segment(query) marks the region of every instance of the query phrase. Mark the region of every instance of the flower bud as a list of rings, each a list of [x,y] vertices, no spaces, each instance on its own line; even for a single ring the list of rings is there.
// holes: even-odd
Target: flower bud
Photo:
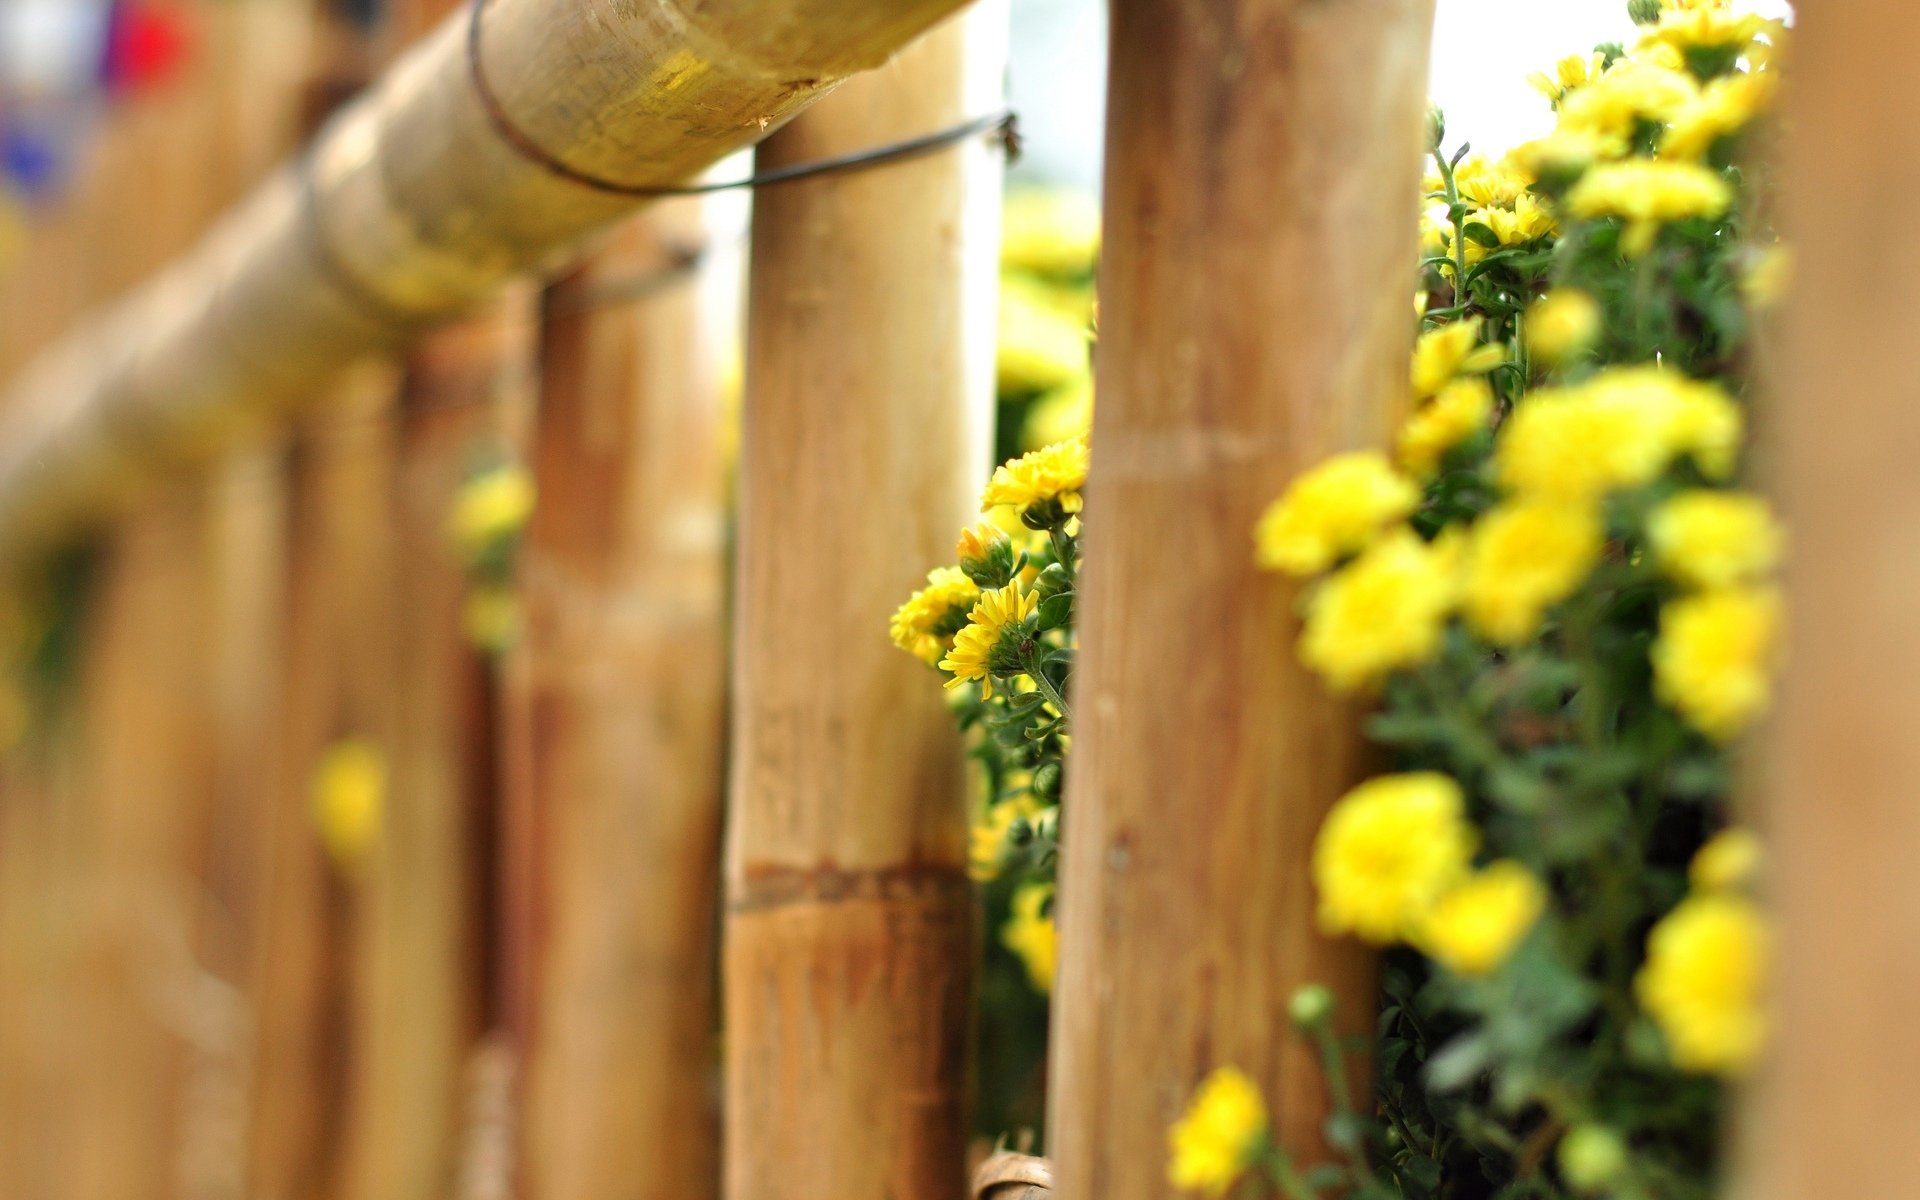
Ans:
[[[1631,20],[1637,25],[1646,25],[1657,24],[1660,20],[1663,7],[1662,0],[1628,0],[1628,13]]]
[[[982,588],[1003,588],[1011,580],[1014,555],[1011,541],[1004,532],[987,522],[981,522],[962,530],[956,550],[961,571]]]
[[[1035,794],[1047,799],[1053,799],[1059,795],[1062,777],[1061,764],[1057,761],[1048,761],[1039,766],[1033,774],[1032,789]]]
[[[1426,116],[1426,148],[1430,151],[1438,151],[1445,137],[1446,125],[1444,111],[1437,105],[1429,103]]]
[[[1600,1125],[1584,1124],[1575,1126],[1562,1139],[1558,1148],[1558,1160],[1561,1172],[1568,1184],[1576,1190],[1585,1193],[1596,1193],[1615,1183],[1628,1165],[1627,1147],[1613,1130]]]
[[[1309,984],[1298,989],[1289,1001],[1288,1009],[1289,1019],[1298,1029],[1306,1031],[1318,1028],[1331,1017],[1335,999],[1329,988],[1319,984]]]

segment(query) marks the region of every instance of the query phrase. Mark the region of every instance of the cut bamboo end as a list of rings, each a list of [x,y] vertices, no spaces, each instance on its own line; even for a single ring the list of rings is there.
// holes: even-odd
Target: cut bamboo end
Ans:
[[[1039,1157],[1008,1152],[1002,1152],[989,1158],[976,1170],[973,1180],[973,1194],[976,1200],[1050,1200],[1053,1186],[1053,1173],[1050,1161]]]

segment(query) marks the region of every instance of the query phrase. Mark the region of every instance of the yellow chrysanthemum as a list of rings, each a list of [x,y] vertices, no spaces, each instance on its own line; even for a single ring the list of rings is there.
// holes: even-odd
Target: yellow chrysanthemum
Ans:
[[[1493,394],[1487,382],[1479,377],[1455,380],[1411,414],[1402,429],[1397,444],[1398,459],[1402,467],[1416,476],[1425,477],[1434,474],[1446,454],[1456,446],[1488,427],[1493,405]]]
[[[1575,501],[1595,498],[1610,490],[1646,483],[1658,475],[1671,459],[1668,408],[1657,399],[1629,390],[1582,385],[1574,388],[1539,388],[1519,402],[1501,430],[1494,455],[1500,482],[1518,493]]]
[[[1352,933],[1379,945],[1415,938],[1423,930],[1438,898],[1466,876],[1475,844],[1475,831],[1466,819],[1462,791],[1453,779],[1436,771],[1378,776],[1352,789],[1332,808],[1318,835],[1312,856],[1312,873],[1319,900],[1318,920],[1328,934]]]
[[[1450,543],[1428,545],[1404,526],[1383,538],[1354,561],[1320,583],[1308,597],[1300,649],[1302,661],[1322,677],[1334,691],[1344,693],[1371,686],[1393,671],[1426,663],[1440,647],[1447,619],[1457,599],[1457,562]]]
[[[1543,296],[1531,306],[1526,315],[1525,332],[1526,345],[1532,355],[1548,364],[1562,363],[1587,350],[1598,337],[1602,326],[1602,311],[1597,301],[1586,292],[1572,288],[1558,288]]]
[[[1411,514],[1420,502],[1420,492],[1412,481],[1395,471],[1383,455],[1368,450],[1335,455],[1300,475],[1260,519],[1255,529],[1256,559],[1262,566],[1300,576],[1323,572],[1341,558],[1365,547],[1381,530]]]
[[[1627,138],[1590,130],[1558,130],[1543,137],[1523,143],[1513,151],[1514,158],[1537,177],[1565,182],[1575,178],[1593,163],[1618,158],[1628,147]]]
[[[1689,456],[1708,479],[1725,480],[1731,477],[1737,465],[1745,424],[1741,409],[1718,384],[1694,380],[1655,368],[1623,368],[1614,374],[1615,386],[1626,388],[1646,388],[1650,394],[1658,394],[1664,411],[1666,440],[1673,454]]]
[[[1011,900],[1011,917],[1001,928],[1001,940],[1022,962],[1034,987],[1044,993],[1051,992],[1057,964],[1057,930],[1054,917],[1045,910],[1053,898],[1054,886],[1049,883],[1025,883],[1016,890]]]
[[[1698,96],[1674,114],[1661,141],[1661,156],[1672,159],[1700,159],[1721,139],[1740,132],[1769,105],[1775,90],[1777,76],[1772,72],[1747,72],[1712,80],[1702,88]]]
[[[1614,143],[1624,143],[1642,122],[1665,123],[1696,96],[1699,86],[1685,70],[1648,61],[1621,61],[1585,86],[1565,95],[1560,103],[1557,132],[1583,135]]]
[[[1697,163],[1636,158],[1597,165],[1587,171],[1568,193],[1565,206],[1573,216],[1583,218],[1621,218],[1627,225],[1620,246],[1628,257],[1636,257],[1650,249],[1661,225],[1688,219],[1718,217],[1732,205],[1732,186],[1718,173]]]
[[[1753,494],[1697,488],[1680,493],[1659,507],[1648,519],[1648,538],[1657,560],[1666,572],[1689,587],[1721,587],[1753,581],[1773,570],[1779,562],[1783,536],[1765,501]]]
[[[1438,896],[1418,940],[1421,950],[1458,976],[1484,976],[1501,966],[1535,924],[1546,906],[1546,889],[1529,870],[1517,862],[1502,860],[1480,870]]]
[[[1683,1071],[1738,1077],[1754,1064],[1764,1044],[1766,1028],[1763,993],[1771,945],[1770,930],[1756,905],[1732,892],[1690,896],[1659,922],[1649,934],[1646,961],[1634,983],[1640,1004],[1664,1034],[1672,1062]]]
[[[1097,197],[1072,189],[1026,187],[1009,190],[1002,208],[1001,262],[1004,267],[1050,276],[1080,276],[1091,272],[1097,254],[1100,234],[1100,212]]]
[[[1224,1194],[1260,1153],[1268,1128],[1267,1109],[1253,1080],[1234,1067],[1216,1068],[1198,1087],[1186,1112],[1169,1130],[1170,1159],[1167,1179],[1174,1187],[1219,1196]]]
[[[1739,14],[1722,7],[1697,6],[1689,8],[1671,8],[1661,14],[1660,20],[1643,35],[1641,46],[1666,45],[1684,54],[1691,51],[1722,51],[1736,54],[1744,50],[1759,36],[1774,27],[1774,22],[1755,14]]]
[[[997,467],[983,495],[982,511],[1004,504],[1023,511],[1035,505],[1057,500],[1068,513],[1081,511],[1081,494],[1090,466],[1090,449],[1085,439],[1075,438],[1035,450]]]
[[[378,840],[385,802],[387,775],[385,758],[379,747],[367,738],[347,738],[329,747],[315,769],[310,788],[312,813],[323,844],[332,860],[345,871],[359,867]]]
[[[1556,105],[1570,92],[1586,85],[1599,77],[1603,72],[1605,57],[1600,51],[1587,54],[1572,54],[1559,60],[1551,72],[1534,72],[1527,77],[1528,84]]]
[[[1494,643],[1517,645],[1535,636],[1546,609],[1570,596],[1587,576],[1601,553],[1604,529],[1593,504],[1543,499],[1520,499],[1496,507],[1473,524],[1467,548],[1462,597],[1463,611],[1475,629]]]
[[[958,632],[980,594],[978,586],[956,567],[939,567],[929,573],[926,587],[916,591],[894,613],[890,622],[890,634],[895,644],[930,665],[937,664],[950,647],[953,634]]]
[[[1091,430],[1094,401],[1094,377],[1089,373],[1066,385],[1047,393],[1034,402],[1027,412],[1020,430],[1020,443],[1022,447],[1035,448],[1087,437]]]
[[[1000,293],[996,355],[997,386],[1001,392],[1025,394],[1045,392],[1065,386],[1087,376],[1091,368],[1087,319],[1070,313],[1055,290],[1026,277],[1003,277]]]
[[[1456,192],[1471,205],[1481,208],[1512,205],[1525,194],[1532,179],[1510,161],[1493,162],[1481,156],[1475,155],[1461,161],[1454,170]]]
[[[1768,588],[1722,588],[1697,593],[1667,603],[1661,610],[1659,635],[1651,653],[1656,692],[1691,724],[1717,741],[1731,740],[1764,712],[1770,700],[1772,676],[1780,625],[1780,603],[1777,593]]]
[[[532,514],[536,498],[533,478],[525,468],[517,464],[504,464],[475,475],[463,483],[455,495],[447,526],[448,537],[464,556],[470,559],[484,557],[495,547],[520,532]]]
[[[981,593],[968,616],[968,624],[956,633],[951,648],[938,665],[954,675],[944,686],[951,688],[976,679],[983,683],[983,696],[992,696],[993,655],[1006,631],[1022,622],[1037,609],[1038,599],[1016,580],[1004,587]]]
[[[1738,890],[1752,886],[1759,874],[1764,854],[1761,840],[1750,830],[1736,826],[1726,828],[1714,835],[1695,855],[1689,866],[1689,881],[1696,890],[1706,892]]]
[[[1496,344],[1480,345],[1481,321],[1476,317],[1439,327],[1423,333],[1417,340],[1411,361],[1410,380],[1416,396],[1432,396],[1459,376],[1484,373],[1504,361],[1504,349]]]
[[[1510,208],[1488,208],[1475,211],[1468,219],[1485,225],[1495,236],[1501,247],[1524,245],[1555,233],[1557,227],[1552,208],[1531,193],[1519,196]],[[1475,260],[1489,252],[1488,248],[1471,242],[1469,258]]]

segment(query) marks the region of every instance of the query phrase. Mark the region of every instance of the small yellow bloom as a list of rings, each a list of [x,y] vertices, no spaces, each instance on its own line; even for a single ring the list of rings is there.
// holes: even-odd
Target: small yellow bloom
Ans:
[[[1726,828],[1715,834],[1695,855],[1689,867],[1689,881],[1696,890],[1706,892],[1738,890],[1750,887],[1757,879],[1764,855],[1762,842],[1751,830],[1735,826]]]
[[[968,624],[957,632],[951,648],[938,665],[954,675],[945,685],[948,689],[977,678],[983,685],[983,696],[991,697],[994,653],[1006,632],[1021,623],[1037,609],[1038,599],[1016,579],[1004,587],[981,593],[968,616]]]
[[[1449,384],[1430,400],[1416,409],[1402,428],[1397,447],[1399,462],[1408,471],[1419,477],[1432,476],[1448,451],[1487,427],[1493,406],[1493,396],[1489,384],[1481,378],[1463,378]]]
[[[978,586],[956,567],[939,567],[929,573],[926,587],[915,592],[894,613],[890,622],[890,634],[895,644],[930,665],[936,665],[952,644],[951,637],[961,629],[980,594]]]
[[[1466,557],[1462,608],[1475,629],[1495,644],[1516,645],[1534,637],[1548,608],[1572,595],[1598,560],[1603,544],[1602,522],[1593,504],[1545,499],[1521,499],[1493,508],[1472,526]]]
[[[1783,536],[1766,503],[1752,494],[1697,488],[1680,493],[1658,508],[1648,519],[1648,540],[1662,569],[1690,587],[1713,588],[1754,581],[1774,569],[1779,562]]]
[[[1308,596],[1300,652],[1303,662],[1326,680],[1332,691],[1346,693],[1374,685],[1392,671],[1421,665],[1437,653],[1457,597],[1457,563],[1448,543],[1427,544],[1405,527],[1392,531],[1354,561],[1320,583]]]
[[[1502,860],[1480,870],[1443,893],[1434,903],[1419,940],[1420,949],[1455,974],[1471,977],[1486,975],[1503,964],[1541,916],[1546,902],[1546,889],[1526,867],[1512,860]]]
[[[1619,61],[1598,78],[1563,97],[1559,106],[1559,120],[1556,132],[1588,136],[1613,144],[1624,144],[1642,121],[1663,124],[1697,95],[1698,84],[1685,70],[1653,61]]]
[[[1573,388],[1539,388],[1521,400],[1503,426],[1496,445],[1495,460],[1500,480],[1506,487],[1523,494],[1577,501],[1596,498],[1610,490],[1647,483],[1660,473],[1671,459],[1667,407],[1625,389],[1599,388],[1587,383]]]
[[[1719,173],[1695,163],[1637,158],[1593,166],[1570,191],[1565,202],[1570,213],[1579,218],[1621,218],[1627,225],[1620,247],[1628,257],[1636,257],[1650,249],[1661,225],[1688,219],[1717,217],[1727,211],[1733,200],[1732,188]]]
[[[1410,380],[1416,396],[1432,396],[1458,376],[1485,373],[1504,361],[1504,348],[1496,344],[1480,345],[1481,320],[1476,317],[1435,328],[1423,333],[1416,342],[1410,370]]]
[[[462,555],[470,560],[484,557],[495,548],[521,531],[532,514],[535,502],[535,488],[531,474],[519,464],[504,464],[477,474],[463,483],[455,495],[447,526],[448,537]]]
[[[1534,72],[1527,77],[1528,84],[1556,105],[1571,91],[1582,87],[1601,76],[1606,59],[1603,53],[1594,52],[1586,55],[1578,54],[1566,56],[1556,63],[1552,72]]]
[[[1704,86],[1698,96],[1675,113],[1661,142],[1661,156],[1672,159],[1700,159],[1721,139],[1738,133],[1771,103],[1777,80],[1775,72],[1747,72],[1712,80]]]
[[[1772,589],[1735,587],[1700,592],[1667,603],[1661,610],[1659,635],[1651,653],[1656,693],[1694,726],[1715,740],[1729,741],[1762,714],[1769,703],[1780,621],[1780,598]]]
[[[1234,1067],[1221,1067],[1209,1075],[1198,1088],[1186,1112],[1169,1130],[1170,1159],[1168,1181],[1178,1189],[1203,1191],[1212,1196],[1222,1196],[1258,1156],[1267,1135],[1269,1114],[1257,1088],[1249,1077]]]
[[[1311,871],[1319,899],[1319,924],[1329,934],[1352,933],[1379,945],[1416,937],[1424,927],[1438,898],[1466,876],[1477,837],[1465,814],[1462,792],[1454,779],[1434,771],[1378,776],[1352,789],[1332,809],[1321,828],[1314,847]]]
[[[1057,932],[1055,920],[1051,912],[1043,912],[1053,900],[1054,886],[1049,883],[1028,883],[1020,886],[1011,898],[1011,917],[1002,927],[1001,938],[1004,945],[1021,959],[1035,988],[1044,993],[1051,993],[1057,965]]]
[[[1265,567],[1303,576],[1325,571],[1342,557],[1364,548],[1382,529],[1414,512],[1420,501],[1419,489],[1375,451],[1336,454],[1298,477],[1260,519],[1255,530],[1256,560]]]
[[[1018,820],[1032,817],[1038,809],[1031,795],[1023,794],[989,805],[982,821],[970,828],[969,874],[976,881],[985,882],[997,877],[1010,830]]]
[[[1511,206],[1525,193],[1532,180],[1509,161],[1495,163],[1476,155],[1461,161],[1454,170],[1456,193],[1474,207]]]
[[[1639,1002],[1664,1035],[1673,1064],[1684,1071],[1739,1077],[1754,1064],[1763,1046],[1766,1032],[1763,991],[1771,948],[1771,932],[1755,904],[1731,892],[1690,896],[1662,919],[1649,934],[1647,958],[1634,983]]]
[[[1547,364],[1560,364],[1587,350],[1600,335],[1603,317],[1600,305],[1589,293],[1573,288],[1558,288],[1537,300],[1527,312],[1525,324],[1526,343],[1530,353]]]
[[[1662,13],[1660,21],[1643,36],[1642,45],[1666,45],[1683,53],[1700,50],[1742,52],[1759,36],[1773,27],[1773,22],[1754,14],[1737,14],[1723,7],[1696,6],[1689,8],[1672,8]]]
[[[1069,513],[1081,511],[1081,493],[1089,471],[1090,451],[1085,438],[1075,438],[1032,451],[997,467],[983,495],[982,511],[1004,504],[1022,511],[1055,500]]]
[[[1502,247],[1524,245],[1556,233],[1557,224],[1551,207],[1528,192],[1518,197],[1510,208],[1488,208],[1479,210],[1469,216],[1468,221],[1477,221],[1489,227]],[[1469,258],[1483,257],[1488,248],[1470,242],[1470,249],[1479,249],[1480,255],[1470,253]]]
[[[344,738],[328,748],[315,769],[310,790],[312,813],[323,844],[335,864],[345,871],[359,867],[378,840],[385,802],[387,775],[385,759],[379,747],[367,738]]]
[[[1589,130],[1560,130],[1522,144],[1513,151],[1514,158],[1537,177],[1564,181],[1575,178],[1593,163],[1619,157],[1628,148],[1626,138]]]

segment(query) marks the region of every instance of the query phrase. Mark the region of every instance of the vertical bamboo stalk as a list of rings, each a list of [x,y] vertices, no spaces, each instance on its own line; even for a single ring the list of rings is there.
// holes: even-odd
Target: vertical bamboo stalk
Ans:
[[[985,146],[970,142],[918,161],[766,191],[755,199],[744,425],[724,988],[728,1130],[724,1192],[734,1200],[795,1196],[955,1198],[962,1188],[964,1052],[973,942],[957,739],[934,677],[886,642],[886,616],[934,564],[949,559],[956,530],[973,514],[987,450],[996,161]],[[762,146],[763,167],[822,157],[942,128],[997,105],[1006,10],[988,3],[936,30],[888,66],[850,83]]]
[[[1920,848],[1920,749],[1911,732],[1920,704],[1920,629],[1912,619],[1920,585],[1920,484],[1911,453],[1920,433],[1920,367],[1906,349],[1920,331],[1920,230],[1907,220],[1920,180],[1920,79],[1896,67],[1900,47],[1920,35],[1920,10],[1878,0],[1844,5],[1808,5],[1795,31],[1782,208],[1797,275],[1785,318],[1771,445],[1793,543],[1788,583],[1788,659],[1777,722],[1763,740],[1779,933],[1776,976],[1777,1038],[1741,1163],[1742,1195],[1777,1199],[1906,1194],[1920,1171],[1920,1147],[1911,1134],[1920,1119],[1920,1037],[1909,1010],[1920,985],[1920,910],[1912,870]]]
[[[1285,1001],[1301,983],[1324,981],[1339,992],[1342,1030],[1369,1029],[1373,976],[1366,953],[1318,935],[1306,868],[1322,813],[1364,767],[1355,714],[1297,664],[1293,589],[1253,567],[1250,530],[1259,511],[1295,473],[1335,449],[1382,444],[1404,381],[1413,322],[1408,299],[1430,12],[1427,0],[1315,5],[1297,0],[1123,0],[1113,11],[1098,388],[1075,729],[1062,878],[1062,970],[1055,1000],[1051,1142],[1065,1200],[1166,1197],[1166,1129],[1209,1068],[1236,1063],[1262,1084],[1283,1142],[1297,1154],[1318,1155],[1326,1092],[1310,1050],[1286,1028]]]
[[[527,1103],[527,1195],[535,1200],[711,1200],[718,1192],[717,1052],[713,990],[724,713],[725,465],[720,437],[719,352],[695,273],[684,257],[700,253],[707,237],[703,205],[687,202],[660,207],[622,230],[617,241],[549,292],[536,472],[541,499],[521,565],[528,608],[525,664],[534,741],[534,827],[510,830],[509,843],[531,849],[532,1032]]]

